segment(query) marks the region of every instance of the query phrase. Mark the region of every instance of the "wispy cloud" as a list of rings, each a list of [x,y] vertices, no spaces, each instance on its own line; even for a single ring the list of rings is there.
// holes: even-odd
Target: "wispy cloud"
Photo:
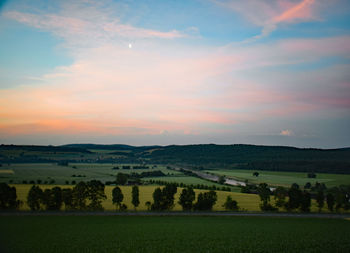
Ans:
[[[128,41],[138,39],[174,39],[186,37],[190,35],[193,28],[190,28],[184,31],[179,31],[175,29],[168,31],[162,31],[135,26],[127,23],[124,23],[117,17],[110,12],[107,5],[105,6],[103,1],[99,2],[93,2],[78,1],[75,3],[70,4],[67,2],[62,2],[61,8],[51,13],[31,13],[23,11],[8,11],[3,13],[3,16],[9,19],[15,20],[26,25],[50,32],[59,37],[64,38],[66,44],[72,46],[78,45],[81,46],[96,46],[107,43],[120,42],[124,40]]]
[[[287,0],[255,0],[247,1],[225,0],[214,0],[214,2],[220,6],[231,9],[245,17],[247,20],[255,25],[262,27],[261,33],[244,41],[245,42],[252,42],[267,36],[271,34],[276,29],[279,24],[286,23],[293,23],[314,20],[318,19],[313,9],[312,9],[316,0],[289,1]]]
[[[344,76],[345,68],[335,68],[321,71],[329,78],[320,83],[320,72],[303,74],[294,72],[277,75],[275,80],[253,72],[262,68],[316,61],[325,57],[343,56],[349,57],[350,38],[346,37],[337,38],[284,40],[268,44],[237,48],[228,48],[217,50],[205,50],[181,47],[181,57],[171,45],[166,46],[159,44],[149,45],[143,50],[132,50],[116,45],[106,45],[86,50],[79,54],[72,65],[58,68],[52,72],[40,77],[41,82],[36,86],[2,90],[0,104],[1,110],[0,115],[2,128],[15,133],[34,130],[36,125],[38,130],[77,132],[81,129],[95,133],[123,134],[122,128],[138,129],[142,125],[143,133],[155,134],[163,130],[171,132],[190,132],[225,131],[229,126],[271,118],[296,115],[322,109],[330,103],[337,108],[349,107],[349,100],[343,95],[349,92],[350,86],[336,76]],[[343,87],[340,93],[336,87]],[[140,134],[139,130],[133,134]]]
[[[229,44],[218,46],[208,43],[201,37],[194,40],[180,39],[199,32],[189,23],[188,29],[180,30],[170,27],[157,30],[126,22],[118,13],[119,8],[106,8],[106,2],[76,1],[59,2],[59,8],[50,12],[25,10],[8,10],[3,15],[24,25],[48,32],[64,41],[64,45],[70,48],[71,64],[57,67],[39,76],[30,76],[30,85],[23,83],[12,88],[0,90],[0,137],[26,135],[43,133],[76,136],[83,134],[91,136],[133,136],[160,135],[165,137],[192,134],[204,135],[219,134],[227,136],[240,132],[256,131],[265,133],[261,125],[269,126],[269,131],[275,135],[294,136],[289,124],[282,125],[286,118],[292,120],[317,114],[325,118],[335,114],[348,117],[350,105],[349,61],[350,55],[350,37],[346,35],[327,37],[323,34],[315,38],[290,38],[252,43]],[[280,25],[318,19],[317,5],[319,1],[263,1],[253,0],[249,1],[216,1],[221,5],[240,13],[250,22],[264,30],[255,39],[269,34]],[[135,42],[131,48],[124,44]],[[300,133],[294,123],[293,131]]]

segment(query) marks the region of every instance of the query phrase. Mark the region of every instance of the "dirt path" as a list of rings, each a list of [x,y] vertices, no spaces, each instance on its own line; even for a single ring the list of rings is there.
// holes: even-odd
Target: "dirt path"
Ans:
[[[0,212],[0,216],[241,216],[250,217],[248,216],[257,217],[284,217],[307,218],[334,218],[341,219],[350,218],[350,214],[341,214],[319,213],[312,213],[308,214],[306,213],[256,213],[234,212],[171,212],[107,212],[69,212],[65,211],[59,212],[50,212],[46,211],[38,212],[27,212],[23,211],[21,212]]]

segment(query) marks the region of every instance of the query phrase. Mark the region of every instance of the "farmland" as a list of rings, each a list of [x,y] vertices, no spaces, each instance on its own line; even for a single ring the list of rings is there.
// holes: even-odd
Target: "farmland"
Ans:
[[[154,216],[150,217],[140,216],[133,217],[129,216],[10,216],[0,218],[2,229],[0,233],[0,243],[2,252],[145,252],[209,252],[213,253],[234,252],[346,252],[350,249],[350,221],[342,219],[247,217],[222,217],[184,216],[166,217]]]
[[[308,178],[307,173],[295,172],[288,172],[266,171],[257,170],[251,171],[233,169],[235,170],[207,170],[205,171],[219,175],[224,175],[239,180],[244,181],[248,180],[248,182],[257,184],[262,183],[266,183],[270,185],[277,186],[279,185],[289,187],[291,184],[296,183],[303,187],[308,181],[313,185],[317,182],[321,183],[325,183],[326,187],[331,187],[350,183],[350,175],[335,174],[321,173],[316,173],[316,178]],[[259,177],[253,176],[253,172],[259,172]]]
[[[218,199],[216,203],[213,208],[213,211],[224,211],[223,205],[226,199],[226,197],[230,195],[233,199],[237,201],[240,208],[243,211],[253,212],[260,211],[260,206],[259,208],[260,201],[259,196],[255,194],[248,194],[235,192],[217,191]],[[150,186],[140,186],[140,204],[136,211],[146,211],[147,207],[145,204],[146,201],[153,201],[152,195],[154,191],[158,186],[148,185]],[[17,195],[19,200],[23,201],[23,204],[20,208],[20,210],[26,211],[30,210],[26,202],[27,195],[31,185],[27,184],[16,184],[15,186],[17,190]],[[112,203],[112,190],[114,186],[106,186],[105,191],[107,199],[102,202],[103,206],[106,211],[115,211],[116,207]],[[124,198],[123,203],[125,203],[129,210],[134,210],[131,202],[132,196],[131,194],[132,188],[131,186],[119,186],[123,192]],[[178,202],[182,188],[178,188],[177,194],[176,192],[175,197],[175,203],[173,211],[178,211],[182,210]],[[313,200],[311,204],[311,211],[315,212],[319,210],[316,206],[316,202]],[[39,185],[43,190],[51,188],[55,186],[55,185]],[[74,186],[61,185],[57,185],[62,188],[71,188]],[[206,190],[199,190],[195,189],[196,197],[200,193]],[[325,205],[321,212],[329,212]],[[280,209],[280,211],[285,211],[284,209]],[[272,203],[274,203],[273,198],[272,199]]]
[[[94,179],[104,182],[115,180],[117,173],[120,172],[128,174],[133,173],[140,173],[150,171],[161,171],[166,176],[160,177],[148,177],[143,179],[144,181],[155,180],[160,180],[166,182],[172,182],[197,185],[198,184],[209,186],[223,187],[222,185],[196,177],[186,175],[179,171],[167,169],[167,166],[161,165],[149,165],[150,169],[121,169],[124,165],[132,167],[139,164],[124,164],[102,163],[71,163],[67,166],[61,166],[54,163],[14,163],[12,164],[3,164],[0,168],[0,182],[13,183],[20,184],[24,181],[28,182],[40,180],[41,183],[52,184],[71,184],[71,182],[88,181]],[[279,185],[289,187],[291,184],[296,183],[303,187],[309,181],[313,186],[316,182],[325,183],[327,187],[337,186],[350,183],[350,174],[340,174],[316,173],[317,178],[308,178],[307,173],[297,172],[288,172],[266,171],[256,170],[259,174],[258,178],[252,175],[256,171],[232,169],[228,170],[218,169],[214,170],[206,170],[204,171],[218,175],[224,175],[242,181],[248,180],[248,182],[258,184],[263,182],[273,186]],[[240,188],[230,186],[231,191],[239,192]],[[117,165],[120,169],[116,170],[111,169]]]
[[[229,152],[237,152],[243,149],[253,149],[263,151],[270,156],[274,156],[269,147],[249,146],[215,146],[207,145],[175,147],[136,147],[121,145],[71,145],[59,147],[49,146],[0,146],[0,160],[7,161],[0,163],[0,181],[16,187],[18,199],[22,201],[21,210],[29,210],[26,202],[26,198],[31,185],[36,184],[44,189],[51,188],[57,185],[63,188],[70,188],[82,181],[98,180],[106,184],[105,191],[108,198],[102,202],[103,208],[108,211],[116,210],[112,203],[111,193],[116,181],[116,177],[118,173],[133,175],[127,183],[131,185],[135,183],[140,184],[140,205],[137,209],[141,211],[147,210],[146,201],[153,202],[153,193],[156,188],[167,183],[177,183],[179,187],[175,197],[175,207],[171,210],[181,210],[178,201],[182,187],[193,185],[196,190],[196,196],[210,187],[217,190],[218,200],[212,210],[219,211],[225,210],[222,206],[228,195],[238,202],[239,207],[245,211],[260,211],[260,200],[258,195],[241,193],[241,188],[237,186],[229,186],[206,180],[195,175],[195,171],[224,175],[242,181],[247,181],[251,184],[267,183],[271,186],[284,186],[289,187],[294,183],[299,183],[301,190],[308,181],[312,184],[307,188],[315,194],[315,190],[309,189],[315,186],[316,182],[325,184],[329,190],[332,186],[348,185],[350,181],[350,174],[336,174],[316,172],[316,178],[308,178],[307,171],[302,172],[237,169],[240,167],[233,164],[229,170],[224,167],[214,167],[211,162],[210,169],[200,166],[173,164],[152,163],[154,153],[160,150],[174,150],[176,155],[187,157],[188,151],[195,151],[200,157],[211,150],[217,152],[221,150]],[[121,186],[124,196],[124,202],[129,210],[133,209],[131,202],[131,186]],[[303,156],[310,151],[275,147],[271,150],[280,150],[284,155],[291,154]],[[323,154],[329,154],[329,159],[334,159],[338,156],[346,160],[343,156],[349,150],[324,151]],[[315,195],[313,195],[311,202],[311,212],[317,212]],[[341,212],[348,209],[345,202],[341,204],[345,207],[336,210]],[[314,159],[318,158],[320,150],[314,150],[312,154],[317,154]],[[327,206],[323,204],[322,212],[328,212]],[[27,160],[37,160],[41,162],[22,162]],[[259,176],[253,176],[253,172],[259,172]],[[278,211],[286,211],[281,206]],[[229,192],[219,191],[228,188]],[[272,195],[271,204],[275,203]],[[258,193],[254,189],[250,193]],[[184,167],[188,170],[179,170]]]
[[[32,181],[37,182],[39,179],[41,183],[50,184],[71,184],[72,182],[87,181],[95,179],[104,182],[115,180],[117,173],[121,172],[126,174],[147,172],[152,171],[161,171],[166,176],[162,177],[149,177],[143,179],[144,181],[155,180],[160,180],[166,182],[172,182],[188,184],[199,184],[209,186],[223,187],[222,185],[199,178],[185,175],[181,172],[174,170],[166,169],[167,166],[157,165],[149,165],[149,169],[122,169],[123,166],[137,166],[138,164],[87,163],[71,163],[67,166],[61,166],[54,163],[14,163],[9,165],[4,163],[0,170],[0,182],[13,183],[19,184]],[[239,188],[235,187],[229,187],[233,191],[239,191]],[[112,169],[117,166],[121,169],[116,170]]]
[[[217,191],[218,199],[216,204],[213,209],[217,211],[223,211],[224,209],[222,206],[228,195],[231,195],[234,199],[238,201],[240,206],[246,210],[251,211],[259,211],[259,197],[254,194],[233,193],[221,191]],[[140,186],[140,206],[136,209],[139,211],[143,211],[147,210],[145,203],[147,201],[153,202],[152,195],[154,191],[157,186]],[[13,185],[16,187],[18,199],[23,201],[24,203],[20,210],[30,210],[26,203],[26,198],[31,185],[26,184],[24,185]],[[106,186],[105,191],[107,199],[103,201],[103,207],[108,211],[113,211],[117,208],[112,204],[112,190],[114,186]],[[133,210],[133,207],[131,203],[132,195],[131,196],[132,186],[120,186],[124,196],[124,202],[130,210]],[[175,205],[173,209],[174,211],[178,211],[182,210],[180,205],[177,203],[181,192],[181,188],[179,188],[175,196]],[[55,187],[52,185],[40,185],[41,189],[45,189]],[[58,185],[63,188],[71,187],[73,186],[62,185]],[[195,190],[196,194],[205,191],[203,190]]]

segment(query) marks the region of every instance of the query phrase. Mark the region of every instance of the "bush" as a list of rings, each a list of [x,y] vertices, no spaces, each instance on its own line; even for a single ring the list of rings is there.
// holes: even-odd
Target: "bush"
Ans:
[[[223,207],[227,210],[233,211],[237,211],[239,210],[238,203],[237,201],[233,200],[231,196],[227,196],[226,201],[223,205]]]

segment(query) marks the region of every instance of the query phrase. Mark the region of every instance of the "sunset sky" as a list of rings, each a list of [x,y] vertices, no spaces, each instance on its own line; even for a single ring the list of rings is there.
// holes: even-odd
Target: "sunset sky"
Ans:
[[[102,0],[58,1],[0,1],[0,143],[13,144],[120,143],[135,145],[210,143],[225,144],[242,143],[330,148],[350,146],[350,0],[248,0],[120,1]]]

